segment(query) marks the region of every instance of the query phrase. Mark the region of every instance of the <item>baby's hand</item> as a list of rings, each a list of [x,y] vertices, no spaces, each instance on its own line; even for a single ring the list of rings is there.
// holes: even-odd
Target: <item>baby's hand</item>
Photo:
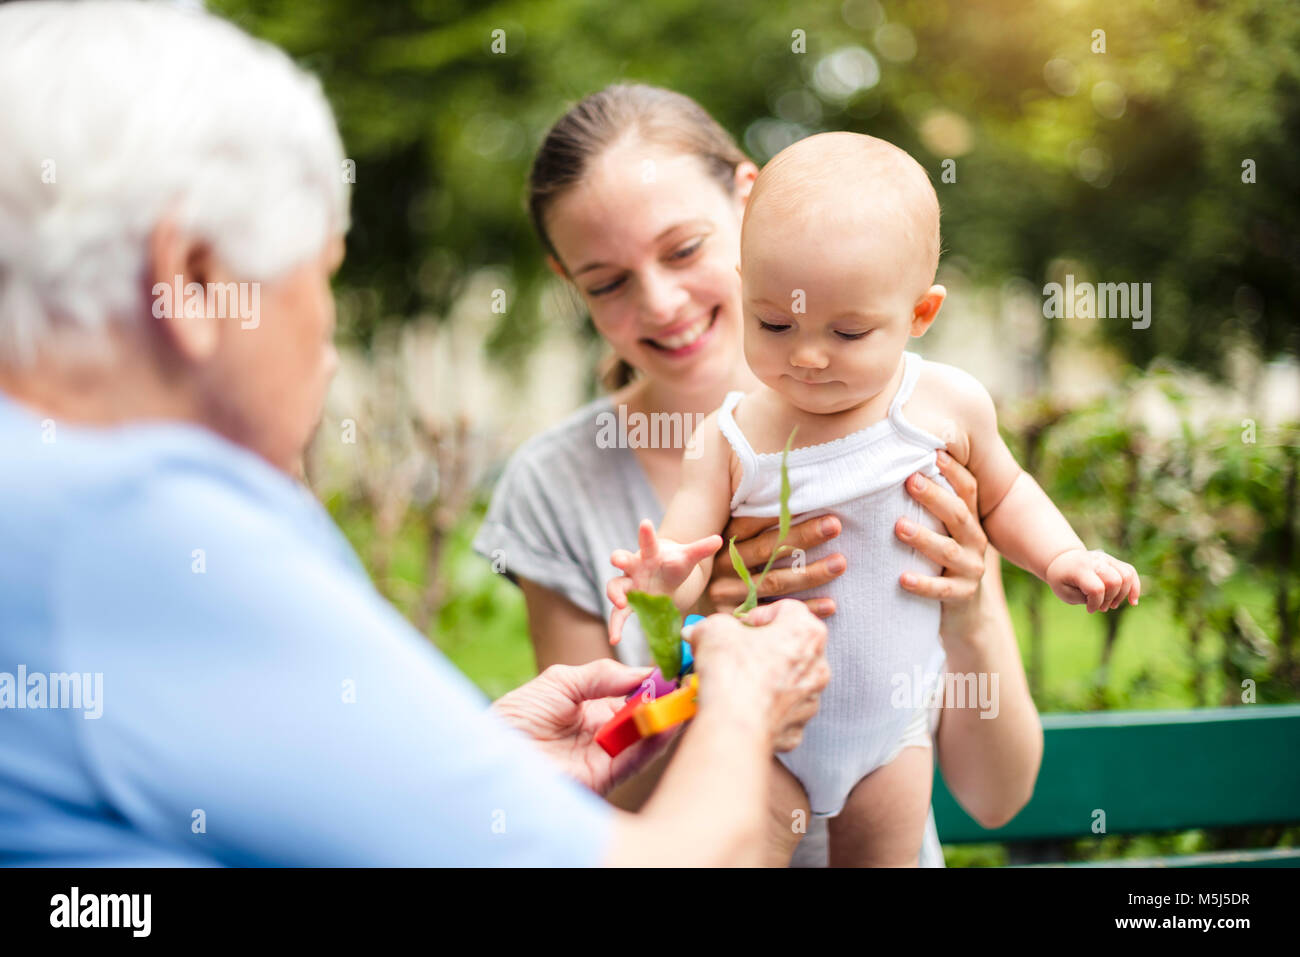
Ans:
[[[1134,567],[1099,550],[1073,549],[1055,557],[1046,570],[1046,580],[1056,595],[1068,604],[1086,604],[1089,613],[1112,610],[1120,606],[1127,597],[1131,605],[1137,605],[1140,594],[1140,579]]]
[[[627,599],[628,592],[634,590],[655,594],[671,594],[684,583],[699,562],[712,555],[721,547],[722,539],[716,534],[685,545],[657,537],[653,523],[643,519],[639,529],[639,553],[617,550],[611,556],[611,563],[624,572],[623,576],[610,580],[606,592],[615,608],[610,620],[610,643],[618,644],[624,622],[632,614]]]

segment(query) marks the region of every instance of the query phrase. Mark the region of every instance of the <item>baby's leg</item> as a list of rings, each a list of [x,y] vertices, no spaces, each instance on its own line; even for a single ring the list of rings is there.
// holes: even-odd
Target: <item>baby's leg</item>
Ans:
[[[806,831],[811,816],[809,802],[804,788],[795,776],[774,756],[769,793],[769,815],[764,862],[767,867],[788,867],[795,850]]]
[[[863,778],[852,790],[841,813],[829,821],[829,862],[831,867],[917,867],[929,810],[933,769],[931,748],[926,746],[907,746],[890,762]]]

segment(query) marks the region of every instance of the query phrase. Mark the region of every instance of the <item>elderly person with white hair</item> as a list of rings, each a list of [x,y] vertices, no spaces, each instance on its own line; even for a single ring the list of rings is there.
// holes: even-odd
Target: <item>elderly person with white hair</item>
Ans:
[[[610,661],[552,669],[491,705],[381,598],[321,506],[291,477],[316,424],[335,361],[330,275],[342,259],[348,204],[340,140],[319,86],[280,52],[212,16],[144,2],[43,2],[0,5],[0,542],[0,861],[23,864],[225,864],[230,865],[751,863],[760,859],[771,750],[794,747],[826,681],[823,626],[798,602],[762,606],[749,627],[721,615],[706,620],[695,635],[700,705],[652,802],[633,816],[598,798],[664,746],[664,734],[610,760],[593,736],[647,672]]]

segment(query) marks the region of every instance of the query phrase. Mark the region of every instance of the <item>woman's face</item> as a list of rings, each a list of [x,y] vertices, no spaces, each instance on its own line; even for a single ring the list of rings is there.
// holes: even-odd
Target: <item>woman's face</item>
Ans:
[[[742,319],[738,273],[739,231],[744,204],[757,171],[749,162],[737,169],[735,194],[730,196],[697,157],[645,144],[633,137],[610,148],[593,163],[585,180],[556,199],[546,215],[547,231],[562,263],[552,266],[575,283],[588,307],[596,328],[619,356],[653,380],[687,391],[701,391],[723,387],[742,357]]]

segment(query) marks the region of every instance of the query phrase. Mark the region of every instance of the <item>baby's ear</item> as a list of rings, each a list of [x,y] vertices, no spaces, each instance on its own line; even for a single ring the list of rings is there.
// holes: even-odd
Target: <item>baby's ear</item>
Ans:
[[[931,286],[916,303],[913,310],[910,333],[913,337],[920,337],[926,332],[935,319],[946,297],[946,288],[937,284]]]
[[[758,175],[758,168],[752,161],[745,161],[737,165],[733,177],[733,193],[742,212],[747,205],[752,192],[753,187]]]

